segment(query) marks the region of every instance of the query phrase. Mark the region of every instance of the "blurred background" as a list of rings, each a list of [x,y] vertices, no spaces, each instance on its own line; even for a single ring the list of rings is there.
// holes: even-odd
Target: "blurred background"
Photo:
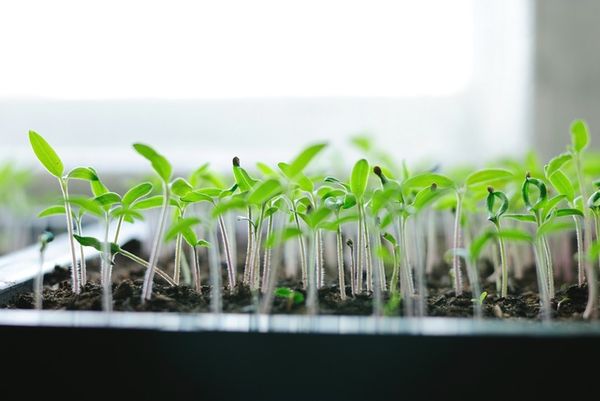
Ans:
[[[544,160],[564,148],[569,139],[568,126],[575,117],[589,121],[595,146],[600,142],[600,24],[600,2],[589,0],[477,0],[366,1],[308,0],[132,1],[0,0],[0,166],[4,166],[5,183],[29,180],[19,170],[42,172],[29,147],[26,132],[32,128],[46,137],[69,166],[94,165],[100,172],[148,171],[147,163],[132,151],[130,144],[137,141],[150,143],[172,160],[178,171],[189,170],[209,161],[215,167],[228,168],[232,155],[239,155],[244,163],[285,161],[309,142],[327,140],[331,143],[330,157],[342,164],[353,160],[347,139],[355,135],[368,135],[399,160],[428,160],[440,164],[480,163],[498,156],[519,157],[536,148]],[[10,196],[13,205],[22,205],[23,198]]]

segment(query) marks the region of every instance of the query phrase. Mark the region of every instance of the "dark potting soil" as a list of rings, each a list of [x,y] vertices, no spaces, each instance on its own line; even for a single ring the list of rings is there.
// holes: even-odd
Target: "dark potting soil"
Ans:
[[[112,284],[114,311],[151,311],[192,313],[203,312],[210,312],[210,288],[205,286],[200,294],[190,287],[183,285],[173,287],[158,281],[154,283],[152,300],[141,303],[141,294],[144,269],[128,268],[128,278],[119,273],[117,282]],[[54,272],[45,276],[43,308],[57,310],[102,310],[102,287],[95,281],[87,283],[78,296],[72,293],[67,269],[57,267]],[[520,292],[513,291],[506,299],[496,296],[492,284],[485,288],[489,293],[482,305],[482,315],[488,318],[511,318],[538,319],[540,313],[539,298],[532,284],[524,285],[525,290]],[[349,286],[346,292],[348,296],[344,302],[340,299],[339,287],[332,285],[319,289],[319,315],[371,315],[373,311],[373,295],[368,293],[351,296]],[[469,291],[457,297],[453,290],[436,286],[435,280],[431,280],[433,284],[428,289],[426,312],[427,316],[472,317],[474,312],[474,302]],[[587,287],[562,286],[551,303],[554,318],[565,320],[581,320],[587,301]],[[223,291],[222,296],[223,311],[230,313],[251,313],[256,311],[256,297],[245,287],[239,287],[233,294]],[[281,298],[274,298],[272,312],[278,314],[306,314],[305,301],[297,304]],[[30,309],[34,306],[33,293],[27,292],[15,296],[8,304],[0,306],[6,308]],[[288,282],[282,284],[299,292],[306,296],[305,292],[298,283]],[[386,313],[393,315],[404,315],[401,302],[397,309],[386,308]],[[384,304],[389,303],[389,293],[384,295]]]

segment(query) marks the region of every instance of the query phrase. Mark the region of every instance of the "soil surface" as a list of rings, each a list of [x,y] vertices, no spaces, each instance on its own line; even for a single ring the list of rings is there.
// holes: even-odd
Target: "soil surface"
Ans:
[[[152,300],[141,303],[141,297],[143,270],[131,271],[131,277],[112,284],[114,310],[123,311],[205,312],[210,312],[211,295],[209,286],[204,286],[200,295],[191,287],[184,285],[174,287],[157,281],[154,283]],[[79,295],[73,295],[68,277],[68,272],[64,269],[57,267],[54,273],[46,275],[43,299],[43,309],[88,310],[102,310],[102,286],[96,282],[88,282]],[[511,294],[506,298],[497,297],[491,288],[489,294],[482,303],[482,315],[489,318],[515,318],[538,319],[540,314],[539,299],[537,293],[531,290]],[[346,290],[347,300],[341,301],[339,287],[333,285],[319,289],[319,313],[327,315],[369,315],[373,313],[374,297],[370,292],[351,297],[349,286]],[[468,291],[457,297],[453,290],[437,288],[428,288],[426,312],[427,316],[473,317],[475,302]],[[562,286],[552,302],[553,317],[561,319],[581,319],[587,300],[587,287]],[[250,313],[257,311],[257,300],[247,287],[240,287],[233,295],[226,291],[222,292],[223,312]],[[271,313],[306,314],[305,301],[295,303],[275,296]],[[25,292],[16,296],[7,304],[0,307],[9,308],[30,309],[34,306],[33,293]],[[389,294],[385,292],[383,296],[382,309],[389,315],[406,315],[401,301],[395,309],[391,304]],[[284,286],[293,289],[306,297],[306,293],[300,285],[287,282]]]
[[[145,269],[118,257],[113,273],[113,309],[119,311],[152,311],[193,313],[211,311],[211,289],[205,285],[200,294],[187,285],[171,286],[156,278],[153,287],[152,300],[141,303],[142,284]],[[496,295],[495,284],[487,281],[491,266],[484,264],[479,269],[484,290],[489,294],[481,304],[482,315],[487,318],[498,319],[512,318],[523,319],[540,319],[540,310],[534,274],[528,275],[521,280],[511,280],[509,294],[505,299]],[[102,310],[102,287],[98,282],[98,265],[91,262],[88,271],[88,282],[78,296],[72,293],[67,269],[58,267],[44,278],[43,308],[57,310]],[[413,311],[421,309],[428,316],[473,317],[476,302],[469,291],[457,296],[450,286],[447,266],[439,266],[427,279],[427,290],[426,305],[420,305],[415,298]],[[377,304],[372,293],[358,294],[352,297],[350,287],[346,288],[347,299],[342,302],[338,285],[330,285],[319,289],[319,315],[372,315]],[[553,318],[563,320],[581,320],[587,301],[587,287],[557,283],[557,292],[552,301]],[[231,313],[252,313],[258,310],[261,296],[253,293],[246,287],[238,287],[234,293],[222,292],[223,311]],[[271,313],[284,314],[307,314],[306,301],[296,302],[282,298],[274,297]],[[406,315],[405,306],[401,301],[393,303],[390,299],[390,294],[386,292],[382,295],[379,309],[388,315]],[[25,292],[17,295],[1,308],[32,309],[34,304],[33,293]],[[306,300],[306,294],[299,282],[281,280],[277,287],[287,287],[302,294]],[[207,283],[206,274],[203,278]]]

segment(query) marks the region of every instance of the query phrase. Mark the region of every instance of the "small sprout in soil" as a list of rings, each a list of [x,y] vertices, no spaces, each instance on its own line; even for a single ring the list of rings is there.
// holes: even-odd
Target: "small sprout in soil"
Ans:
[[[274,290],[274,295],[278,298],[282,298],[287,300],[287,310],[291,310],[291,309],[294,304],[299,305],[304,302],[304,295],[300,292],[287,287],[280,287]]]
[[[37,273],[34,279],[34,303],[36,309],[42,309],[43,295],[43,278],[44,274],[43,271],[44,257],[45,251],[49,243],[54,240],[54,234],[49,231],[45,231],[38,237],[38,242],[40,246],[39,252],[40,256],[39,261],[39,268]]]

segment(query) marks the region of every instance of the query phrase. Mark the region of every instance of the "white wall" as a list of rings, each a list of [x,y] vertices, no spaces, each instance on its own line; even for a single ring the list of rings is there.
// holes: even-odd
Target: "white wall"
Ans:
[[[92,164],[105,169],[123,166],[147,167],[129,148],[134,140],[152,143],[182,168],[190,168],[207,161],[226,166],[235,153],[249,162],[260,159],[275,161],[286,159],[300,146],[315,140],[329,139],[340,152],[349,135],[367,132],[398,158],[413,161],[424,158],[450,163],[460,161],[477,163],[500,154],[512,153],[528,136],[528,94],[530,39],[529,1],[346,1],[284,2],[274,1],[177,2],[85,2],[60,1],[51,3],[30,0],[0,6],[0,39],[0,50],[8,62],[0,63],[0,157],[11,157],[26,163],[34,163],[25,138],[28,129],[34,129],[46,136],[70,164]]]

